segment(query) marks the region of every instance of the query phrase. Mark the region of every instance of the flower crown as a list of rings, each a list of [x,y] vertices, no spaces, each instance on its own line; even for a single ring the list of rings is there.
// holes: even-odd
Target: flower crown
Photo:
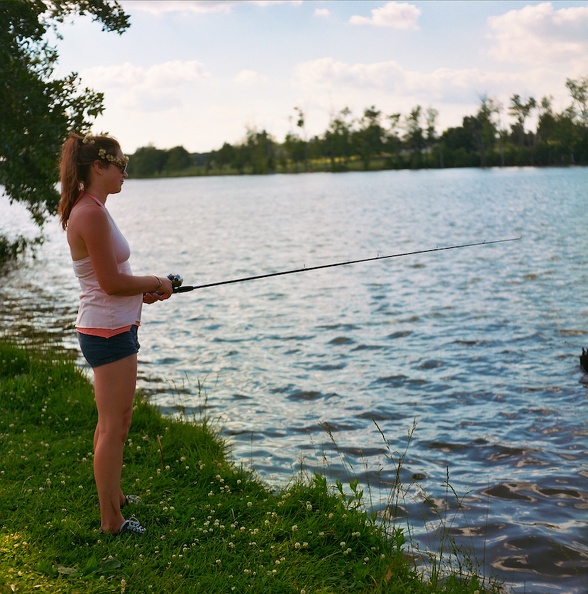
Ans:
[[[101,148],[97,151],[99,156],[102,160],[105,160],[117,166],[118,167],[125,168],[129,161],[129,157],[125,156],[123,158],[117,157],[111,154],[106,152],[105,148]]]
[[[129,161],[129,157],[125,156],[121,158],[106,152],[105,148],[98,149],[98,154],[101,160],[107,161],[119,167],[124,168],[126,167]],[[84,144],[95,145],[95,140],[89,133],[82,139],[82,143]]]

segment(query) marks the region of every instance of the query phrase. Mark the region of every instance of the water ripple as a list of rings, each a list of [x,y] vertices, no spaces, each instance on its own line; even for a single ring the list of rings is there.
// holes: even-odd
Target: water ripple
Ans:
[[[436,171],[163,180],[128,180],[123,195],[109,198],[109,207],[132,246],[135,272],[179,271],[190,285],[261,273],[484,239],[524,236],[519,242],[414,256],[187,293],[143,310],[139,386],[166,414],[209,415],[229,440],[236,460],[251,465],[267,480],[279,485],[300,469],[319,470],[345,484],[357,476],[368,489],[379,516],[412,521],[411,535],[426,550],[435,550],[448,535],[473,553],[485,569],[512,584],[513,592],[585,593],[587,576],[588,376],[579,369],[578,354],[588,346],[588,248],[587,172],[585,168]],[[39,326],[60,339],[65,349],[78,350],[73,329],[78,293],[63,235],[56,220],[38,257],[8,274],[0,287],[0,324],[5,334],[33,341]],[[27,229],[26,215],[1,202],[2,224]],[[403,500],[390,507],[390,492],[403,454],[400,477],[407,489]],[[151,237],[161,238],[154,252]]]

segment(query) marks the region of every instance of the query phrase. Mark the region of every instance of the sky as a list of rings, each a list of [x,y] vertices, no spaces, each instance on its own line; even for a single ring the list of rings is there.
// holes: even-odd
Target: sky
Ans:
[[[94,122],[93,133],[108,132],[118,138],[127,154],[149,144],[165,150],[179,145],[191,152],[206,152],[243,141],[248,129],[265,130],[281,143],[290,131],[307,138],[325,133],[330,121],[347,107],[356,119],[373,106],[385,116],[399,113],[405,116],[416,106],[438,110],[437,132],[460,125],[464,116],[476,114],[482,96],[492,97],[503,106],[499,122],[506,127],[511,122],[507,108],[514,93],[525,99],[552,97],[555,110],[560,111],[572,102],[564,81],[588,76],[588,1],[531,2],[527,1],[464,1],[392,2],[320,0],[260,1],[123,0],[121,4],[130,17],[131,27],[121,35],[102,31],[101,24],[79,16],[58,27],[63,39],[55,41],[60,57],[55,76],[77,71],[83,85],[105,94],[105,113]],[[304,128],[297,127],[296,107],[304,113]]]

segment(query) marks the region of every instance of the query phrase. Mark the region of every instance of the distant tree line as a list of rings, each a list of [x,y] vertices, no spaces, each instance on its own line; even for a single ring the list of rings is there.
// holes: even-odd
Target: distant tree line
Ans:
[[[138,149],[129,162],[129,175],[140,177],[222,174],[263,174],[279,172],[373,170],[463,167],[588,165],[588,76],[577,80],[567,79],[566,86],[571,96],[571,104],[560,113],[554,111],[551,98],[545,97],[540,100],[513,95],[505,111],[512,120],[508,127],[501,123],[505,108],[492,97],[482,96],[476,114],[463,117],[461,126],[449,128],[439,135],[437,131],[438,110],[418,105],[407,114],[386,115],[374,106],[365,109],[357,119],[347,107],[332,117],[325,132],[306,140],[305,115],[299,107],[295,108],[295,131],[289,132],[282,143],[278,142],[265,130],[247,129],[244,140],[237,144],[224,143],[222,147],[209,153],[190,153],[180,146],[167,150],[149,146]],[[526,124],[533,115],[536,125],[534,130],[528,130]]]

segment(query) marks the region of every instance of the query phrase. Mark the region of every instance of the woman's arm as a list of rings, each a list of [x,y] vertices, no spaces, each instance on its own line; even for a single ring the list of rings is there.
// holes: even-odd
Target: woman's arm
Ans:
[[[137,295],[156,291],[162,294],[161,299],[169,298],[173,291],[171,281],[166,277],[157,277],[152,275],[140,276],[125,274],[119,271],[113,244],[110,224],[106,212],[101,208],[79,208],[75,222],[75,234],[83,241],[100,286],[108,295],[127,296]]]

